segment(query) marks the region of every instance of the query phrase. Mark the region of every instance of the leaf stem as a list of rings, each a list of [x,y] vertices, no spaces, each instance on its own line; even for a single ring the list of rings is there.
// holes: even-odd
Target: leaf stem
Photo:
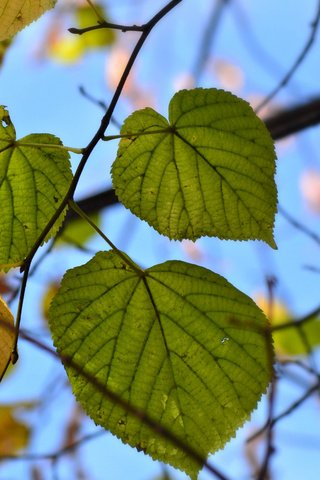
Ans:
[[[161,129],[144,131],[127,133],[119,134],[117,135],[103,136],[102,140],[105,141],[110,141],[112,140],[125,138],[129,139],[134,137],[136,138],[137,137],[154,134],[169,133],[173,132],[173,128],[171,126]]]
[[[78,215],[91,225],[94,230],[102,237],[111,248],[127,265],[137,273],[140,278],[146,276],[144,270],[137,266],[131,259],[115,246],[111,240],[106,236],[92,220],[73,200],[69,200],[69,205]]]
[[[40,143],[26,142],[16,141],[15,144],[17,146],[31,147],[40,148],[46,148],[61,149],[69,151],[78,154],[83,154],[84,150],[84,148],[77,148],[66,146],[62,144],[46,143]]]
[[[27,283],[29,275],[29,271],[31,266],[31,261],[25,265],[25,267],[21,287],[19,298],[17,313],[15,327],[15,334],[12,351],[11,356],[11,363],[14,364],[17,362],[19,356],[17,347],[19,335],[21,319],[24,300]]]
[[[92,0],[86,0],[89,5],[92,9],[96,15],[100,23],[101,22],[105,22],[105,20],[102,15],[101,15],[99,11],[91,1]]]

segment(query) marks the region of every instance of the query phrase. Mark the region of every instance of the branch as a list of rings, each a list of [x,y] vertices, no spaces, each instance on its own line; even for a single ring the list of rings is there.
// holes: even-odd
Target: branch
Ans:
[[[293,403],[291,404],[289,408],[277,416],[273,418],[271,422],[268,422],[250,437],[247,439],[247,443],[251,442],[252,441],[263,433],[268,427],[272,428],[278,421],[290,414],[296,409],[306,400],[314,393],[318,391],[320,387],[318,381],[317,383],[313,385],[298,399]]]
[[[266,118],[264,121],[271,135],[274,140],[279,140],[295,133],[316,125],[320,123],[320,98],[316,98],[306,103],[284,110],[283,110],[270,117]]]
[[[223,12],[225,7],[229,4],[230,0],[218,0],[213,6],[212,12],[209,18],[208,23],[204,31],[204,32],[199,49],[199,54],[194,67],[193,71],[193,75],[196,84],[197,84],[209,57],[212,47],[212,42],[214,37],[216,33],[222,17]]]
[[[68,29],[69,33],[81,35],[88,32],[95,30],[104,29],[109,29],[120,30],[123,32],[133,31],[136,32],[143,32],[144,30],[144,26],[138,26],[134,25],[130,26],[116,24],[108,22],[101,22],[99,24],[83,28],[77,28],[73,27]]]
[[[281,215],[295,228],[309,237],[319,245],[320,245],[320,237],[318,234],[307,227],[293,217],[280,205],[278,205],[278,210]]]
[[[307,41],[305,45],[295,61],[287,73],[284,77],[274,89],[270,93],[258,107],[255,112],[257,112],[274,98],[277,93],[288,83],[303,61],[306,57],[314,42],[316,38],[316,34],[319,26],[320,20],[320,1],[318,1],[317,9],[316,13],[315,18],[311,24],[311,32]]]
[[[293,321],[286,322],[276,325],[271,326],[270,328],[271,332],[277,331],[289,328],[298,328],[302,326],[304,324],[310,321],[316,319],[314,318],[320,314],[320,306],[316,308],[308,314],[304,316],[297,320]]]
[[[78,440],[73,443],[62,448],[54,452],[50,453],[42,453],[38,454],[28,453],[16,455],[12,454],[4,455],[0,455],[0,461],[27,461],[46,460],[50,460],[55,461],[59,458],[73,451],[77,448],[85,443],[94,439],[104,434],[108,433],[106,430],[102,429],[92,433],[86,435],[82,437]]]

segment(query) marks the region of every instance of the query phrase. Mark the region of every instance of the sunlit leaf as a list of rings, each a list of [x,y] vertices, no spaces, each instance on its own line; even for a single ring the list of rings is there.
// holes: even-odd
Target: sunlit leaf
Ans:
[[[126,120],[120,134],[141,134],[120,140],[117,158],[112,167],[113,184],[120,201],[135,214],[146,221],[162,234],[174,239],[194,239],[205,235],[234,240],[257,239],[264,240],[274,248],[273,228],[277,197],[274,179],[275,167],[275,156],[272,140],[265,126],[246,102],[225,91],[213,89],[182,90],[173,96],[169,106],[169,122],[162,116],[150,108],[135,112]]]
[[[82,40],[87,48],[95,48],[107,46],[112,44],[115,40],[115,34],[114,29],[104,28],[102,29],[93,30],[81,36]],[[75,13],[76,17],[76,21],[79,28],[84,28],[92,26],[99,24],[98,23],[97,13],[108,22],[104,9],[101,5],[95,3],[95,11],[90,6],[86,6],[86,5],[78,7]]]
[[[50,282],[47,286],[43,296],[42,299],[41,305],[42,309],[42,314],[45,320],[48,320],[49,311],[50,305],[54,297],[57,293],[59,288],[59,282]]]
[[[272,349],[267,346],[266,319],[254,302],[218,275],[204,268],[178,261],[170,261],[153,267],[139,274],[113,252],[100,252],[86,264],[68,271],[49,311],[49,322],[55,345],[60,353],[69,357],[88,373],[126,400],[144,411],[204,456],[223,447],[248,417],[266,388],[271,375]],[[108,400],[66,362],[65,366],[76,397],[84,409],[95,421],[132,446],[149,454],[152,458],[163,461],[185,471],[194,478],[200,467],[188,454],[175,447],[141,421],[127,413],[124,409]]]
[[[292,326],[289,328],[281,329],[273,331],[272,335],[274,342],[275,353],[282,355],[305,355],[309,353],[309,350],[320,346],[320,319],[316,316],[299,326],[294,324],[294,317],[284,302],[276,299],[272,304],[272,318],[269,319],[273,327],[290,322],[292,322]],[[268,304],[267,300],[263,295],[259,295],[256,300],[260,308],[268,315]]]
[[[78,218],[71,220],[63,230],[56,244],[69,244],[73,246],[83,247],[89,239],[93,237],[96,233],[92,226],[86,221],[81,218]],[[101,222],[100,221],[100,214],[94,214],[90,216],[91,220],[99,227]]]
[[[65,149],[49,147],[51,145],[61,145],[61,140],[49,134],[33,134],[16,141],[15,130],[6,109],[0,106],[0,203],[1,207],[0,226],[0,268],[6,269],[20,265],[51,218],[68,190],[72,177],[69,159],[69,154]],[[48,234],[47,239],[57,231],[61,224],[63,215]]]
[[[10,455],[15,454],[19,450],[26,447],[28,443],[30,436],[30,430],[28,426],[23,422],[15,418],[15,415],[17,407],[14,405],[0,405],[0,456]]]
[[[13,349],[14,339],[15,337],[13,328],[14,326],[14,319],[12,314],[10,310],[0,295],[0,378],[1,380],[10,362],[11,354]]]
[[[50,44],[48,50],[49,55],[57,61],[67,65],[78,62],[87,52],[108,46],[114,43],[116,37],[113,29],[101,28],[103,29],[96,29],[81,35],[66,33],[55,38]],[[78,28],[84,28],[98,25],[97,12],[102,17],[107,19],[102,6],[96,4],[94,11],[90,6],[82,5],[75,9],[75,26]]]
[[[5,40],[9,38],[38,18],[46,11],[54,7],[56,0],[3,0],[0,5],[0,41]]]
[[[60,63],[68,65],[75,63],[80,59],[81,59],[84,53],[84,47],[82,42],[76,37],[70,35],[60,36],[50,44],[48,49],[48,53],[50,57],[56,60]]]

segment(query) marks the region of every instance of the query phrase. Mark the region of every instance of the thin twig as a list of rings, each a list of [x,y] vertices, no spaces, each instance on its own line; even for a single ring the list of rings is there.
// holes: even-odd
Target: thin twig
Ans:
[[[299,319],[282,323],[277,325],[272,325],[270,329],[271,329],[271,332],[277,331],[290,328],[296,328],[300,327],[304,324],[311,321],[316,319],[316,318],[320,313],[320,305],[313,310],[309,313]]]
[[[319,245],[320,245],[320,236],[316,233],[297,220],[290,214],[280,205],[278,205],[278,212],[295,228],[303,233],[309,237]]]
[[[273,99],[276,95],[290,80],[306,57],[314,42],[315,42],[317,31],[319,26],[320,18],[320,1],[318,1],[317,9],[316,13],[315,18],[311,24],[311,31],[308,39],[302,50],[293,64],[287,73],[274,89],[270,92],[260,105],[256,108],[256,112],[258,112],[268,103]]]
[[[131,31],[136,32],[143,32],[144,30],[144,26],[140,26],[132,25],[131,26],[116,24],[108,22],[101,22],[99,24],[82,28],[77,28],[73,27],[68,29],[69,32],[73,34],[81,35],[91,31],[103,29],[108,29],[119,30],[123,32],[127,32]]]
[[[29,461],[46,460],[50,460],[54,461],[63,456],[72,452],[80,446],[87,442],[95,439],[104,434],[109,432],[101,428],[101,430],[83,436],[76,441],[71,444],[67,445],[60,449],[54,452],[50,453],[41,453],[37,454],[29,453],[4,455],[0,455],[0,460],[4,461]]]
[[[267,422],[260,429],[247,439],[247,443],[252,441],[265,432],[265,431],[269,426],[273,427],[276,423],[293,412],[295,410],[306,400],[314,393],[320,389],[319,381],[317,383],[313,385],[298,399],[290,405],[290,407],[280,414],[272,419],[271,423]]]
[[[274,413],[276,397],[277,383],[277,379],[273,369],[273,359],[272,340],[270,328],[266,332],[267,346],[269,349],[269,359],[271,370],[273,374],[268,397],[268,413],[267,424],[266,445],[264,457],[259,471],[257,474],[257,480],[267,480],[269,477],[269,467],[271,458],[275,450],[274,447],[274,438],[272,420]],[[267,277],[268,301],[268,317],[271,324],[273,320],[274,300],[274,290],[276,286],[276,281],[275,277]]]
[[[213,4],[212,12],[209,17],[207,25],[204,31],[199,49],[199,54],[196,61],[195,65],[193,69],[193,76],[195,80],[196,85],[206,65],[209,55],[212,50],[212,44],[214,36],[216,33],[221,20],[224,9],[230,2],[230,0],[219,0]]]

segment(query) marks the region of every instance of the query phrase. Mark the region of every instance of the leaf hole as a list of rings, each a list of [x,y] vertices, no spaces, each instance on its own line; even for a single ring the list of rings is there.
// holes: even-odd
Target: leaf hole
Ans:
[[[221,344],[225,344],[231,339],[228,337],[223,337],[220,342]]]
[[[7,128],[9,126],[10,122],[10,121],[8,116],[4,116],[1,121],[1,124],[3,128]]]

